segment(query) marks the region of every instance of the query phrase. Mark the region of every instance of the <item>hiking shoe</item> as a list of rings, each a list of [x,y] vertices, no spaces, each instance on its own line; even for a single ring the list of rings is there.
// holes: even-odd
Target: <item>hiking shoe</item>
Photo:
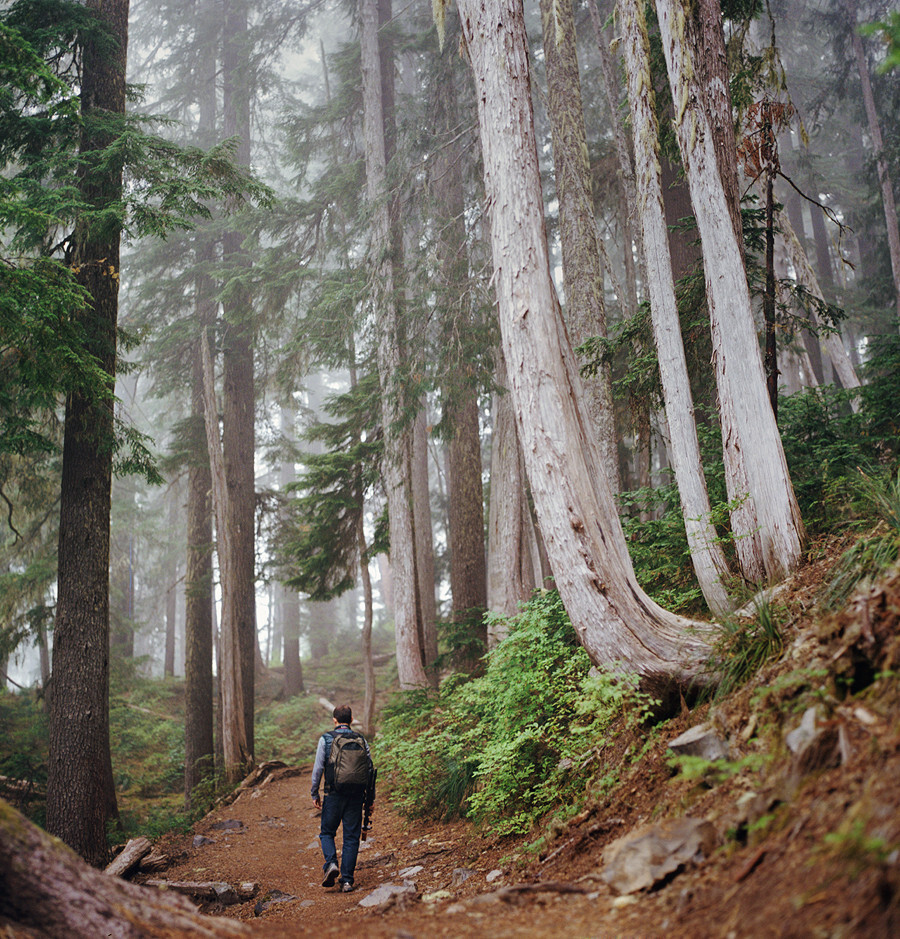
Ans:
[[[328,888],[332,887],[335,883],[340,872],[339,868],[335,863],[331,863],[325,872],[325,876],[321,886]]]
[[[341,892],[346,893],[352,892],[355,889],[353,884],[348,882],[343,882],[341,885]]]

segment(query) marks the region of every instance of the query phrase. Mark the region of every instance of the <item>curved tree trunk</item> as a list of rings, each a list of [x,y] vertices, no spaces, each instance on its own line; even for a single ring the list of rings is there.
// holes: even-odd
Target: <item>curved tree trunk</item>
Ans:
[[[16,926],[28,928],[27,934],[72,939],[96,939],[101,936],[113,939],[164,939],[174,936],[216,937],[221,936],[249,936],[253,932],[241,922],[201,915],[189,900],[175,894],[133,884],[90,867],[65,846],[48,835],[0,799],[0,929],[6,935],[17,935]]]
[[[704,625],[672,615],[650,600],[637,584],[610,489],[593,445],[576,366],[551,278],[542,207],[541,188],[530,95],[527,44],[521,3],[516,0],[459,0],[462,27],[476,83],[502,340],[524,455],[542,533],[560,594],[581,641],[594,663],[620,664],[640,675],[650,685],[687,684],[701,677],[707,647]]]
[[[674,289],[674,284],[662,195],[653,87],[650,75],[649,45],[641,0],[620,0],[621,23],[634,140],[639,212],[643,234],[654,335],[656,341],[675,476],[681,501],[692,562],[705,599],[712,612],[722,616],[733,608],[722,581],[728,574],[728,565],[710,518],[710,508],[693,411],[689,380]]]
[[[729,499],[743,501],[731,518],[743,571],[749,580],[780,580],[800,563],[805,534],[779,435],[769,402],[746,278],[737,201],[730,191],[735,189],[734,144],[724,54],[720,7],[705,0],[689,10],[683,0],[656,0],[658,18],[675,109],[676,134],[686,170],[704,256],[704,267],[723,431]]]

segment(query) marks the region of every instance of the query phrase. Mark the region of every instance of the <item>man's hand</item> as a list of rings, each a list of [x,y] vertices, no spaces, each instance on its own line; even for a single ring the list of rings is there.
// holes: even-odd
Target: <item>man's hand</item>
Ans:
[[[320,810],[322,805],[321,800],[319,796],[314,796],[313,798],[315,807]]]

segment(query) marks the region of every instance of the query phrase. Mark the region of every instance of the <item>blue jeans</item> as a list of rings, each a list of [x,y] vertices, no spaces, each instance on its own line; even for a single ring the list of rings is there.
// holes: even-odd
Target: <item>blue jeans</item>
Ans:
[[[327,870],[331,863],[337,864],[335,837],[338,827],[343,825],[340,871],[340,879],[342,883],[353,884],[361,833],[364,794],[344,794],[333,792],[324,795],[321,818],[320,842],[324,857],[323,871]]]

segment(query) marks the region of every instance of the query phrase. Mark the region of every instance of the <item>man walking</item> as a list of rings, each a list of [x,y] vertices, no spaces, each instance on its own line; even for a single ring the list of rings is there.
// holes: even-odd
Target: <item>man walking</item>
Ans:
[[[340,889],[344,892],[352,892],[361,831],[363,810],[370,813],[374,799],[374,771],[368,744],[364,737],[351,729],[352,711],[349,705],[335,707],[333,714],[334,729],[321,735],[318,743],[311,781],[311,793],[315,806],[322,809],[320,841],[324,857],[324,872],[323,887],[332,887],[340,877]],[[343,826],[340,868],[337,862],[335,835],[339,826]],[[324,802],[319,797],[319,787],[324,774]]]

